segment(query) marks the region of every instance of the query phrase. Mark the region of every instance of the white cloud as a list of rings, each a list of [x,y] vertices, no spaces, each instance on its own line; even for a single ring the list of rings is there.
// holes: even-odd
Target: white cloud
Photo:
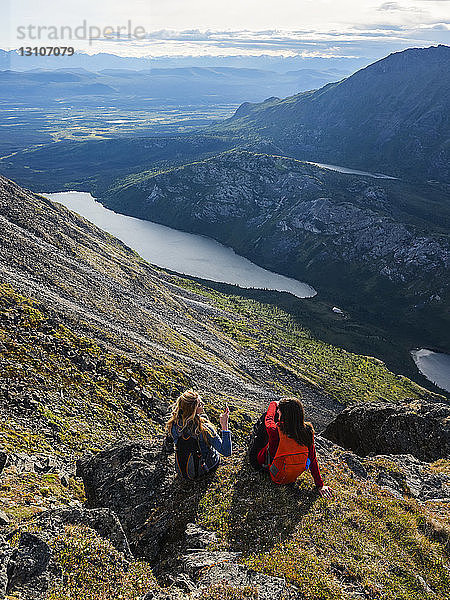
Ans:
[[[116,25],[126,23],[129,18],[137,25],[143,25],[147,31],[152,31],[169,29],[186,30],[224,29],[235,30],[243,28],[260,31],[273,28],[302,30],[319,29],[329,29],[337,26],[346,28],[361,24],[369,24],[377,20],[378,5],[374,3],[357,0],[267,0],[180,0],[97,0],[65,0],[60,9],[55,6],[55,0],[5,0],[10,7],[12,21],[51,24],[72,24],[86,19],[96,25]],[[425,2],[432,18],[442,20],[445,0],[398,0],[379,4],[391,7],[390,12],[407,9],[413,4],[417,8]]]
[[[314,57],[329,58],[343,58],[380,57],[390,52],[403,49],[412,45],[422,46],[443,41],[438,37],[449,33],[440,24],[434,23],[416,28],[412,31],[404,27],[381,24],[368,27],[359,26],[348,32],[332,31],[298,31],[276,30],[253,31],[243,30],[231,31],[199,30],[160,30],[151,32],[146,40],[136,40],[131,43],[127,40],[100,40],[88,49],[89,54],[101,51],[133,56],[174,57],[188,56],[197,57],[258,57],[263,56],[283,58],[295,57],[308,58]]]
[[[402,6],[397,2],[386,2],[376,8],[379,11],[397,11],[399,10],[406,11],[410,9],[407,7]]]
[[[448,20],[448,0],[402,0],[382,2],[362,2],[358,0],[241,0],[170,0],[66,0],[58,12],[54,0],[9,0],[10,19],[0,23],[0,38],[5,46],[18,47],[17,26],[30,24],[78,26],[84,20],[98,27],[125,25],[131,19],[133,27],[143,26],[148,34],[146,40],[98,41],[92,45],[77,43],[77,49],[101,50],[142,55],[148,54],[194,56],[242,55],[257,56],[264,54],[276,56],[378,56],[385,49],[389,52],[411,45],[428,45],[432,43],[450,43],[450,38],[446,24]]]

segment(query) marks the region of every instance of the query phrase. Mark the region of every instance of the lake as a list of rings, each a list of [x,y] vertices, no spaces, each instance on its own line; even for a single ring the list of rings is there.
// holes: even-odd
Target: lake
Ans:
[[[149,263],[180,273],[218,282],[233,284],[245,288],[265,289],[289,292],[298,297],[305,298],[313,297],[317,292],[307,284],[267,270],[238,255],[231,249],[207,237],[184,232],[151,222],[116,213],[106,208],[92,197],[90,193],[72,191],[68,192],[48,193],[41,194],[52,200],[58,202],[87,219],[105,231],[117,237]]]
[[[450,355],[442,353],[438,353],[427,349],[421,349],[410,352],[420,372],[430,381],[442,389],[450,392]]]
[[[327,164],[314,162],[306,161],[313,165],[317,166],[321,168],[332,170],[345,174],[351,174],[358,175],[367,176],[378,179],[396,179],[398,178],[390,176],[380,173],[374,173],[358,170],[348,168],[336,165]]]

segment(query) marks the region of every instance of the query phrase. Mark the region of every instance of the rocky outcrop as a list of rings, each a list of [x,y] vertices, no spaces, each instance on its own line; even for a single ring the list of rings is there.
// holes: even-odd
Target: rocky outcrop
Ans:
[[[107,507],[117,513],[126,524],[137,519],[137,510],[130,511],[130,507],[142,507],[161,496],[163,488],[171,483],[173,476],[169,467],[168,455],[170,451],[170,445],[168,451],[164,446],[164,438],[158,438],[151,444],[147,442],[119,443],[93,455],[87,455],[77,461],[77,475],[83,478],[88,506],[92,508],[100,506]]]
[[[13,548],[0,536],[0,598],[4,598],[6,594],[18,594],[28,600],[41,600],[51,588],[63,581],[63,572],[53,555],[52,544],[68,524],[84,525],[95,530],[101,537],[110,541],[119,553],[118,558],[124,565],[133,560],[125,535],[115,514],[108,509],[71,508],[43,512],[31,523],[38,533],[23,532],[19,536],[18,544]],[[143,596],[147,599],[171,600],[188,594],[191,599],[203,597],[206,588],[225,594],[227,589],[237,592],[252,589],[257,597],[263,600],[280,600],[284,598],[297,598],[294,586],[287,584],[284,578],[269,576],[252,570],[239,563],[240,552],[217,551],[209,549],[217,540],[217,535],[189,522],[185,527],[185,536],[181,532],[177,542],[177,558],[171,561],[170,572],[161,573],[170,584],[170,589],[157,587]]]
[[[445,503],[450,502],[450,477],[446,474],[435,469],[427,462],[416,458],[410,454],[381,454],[364,457],[348,451],[344,451],[342,447],[326,438],[323,433],[315,436],[315,446],[320,457],[326,459],[331,464],[339,462],[350,475],[354,479],[379,486],[398,498],[411,497],[421,502],[433,501]]]
[[[61,571],[52,560],[51,551],[47,543],[36,535],[26,532],[21,534],[18,545],[12,552],[7,565],[7,573],[8,577],[7,592],[12,592],[20,590],[26,598],[42,598],[48,590],[51,581],[61,575]]]
[[[120,554],[125,564],[133,559],[125,534],[116,515],[107,508],[89,510],[81,506],[64,508],[46,511],[38,515],[29,525],[35,533],[24,531],[11,532],[8,538],[18,535],[18,544],[12,547],[0,536],[0,598],[4,598],[5,593],[19,593],[28,600],[42,599],[51,586],[55,585],[62,577],[61,567],[54,559],[52,545],[55,539],[62,534],[68,525],[83,525],[98,533],[100,537],[111,542],[113,546]]]
[[[0,452],[0,475],[7,462],[7,455],[5,452],[1,451]]]
[[[13,467],[16,473],[57,474],[64,486],[68,485],[69,479],[75,472],[73,462],[64,457],[42,453],[31,454],[26,452],[11,452],[7,454],[4,452],[3,468]],[[2,466],[2,453],[0,453],[0,468]]]
[[[9,559],[13,551],[10,545],[6,542],[4,538],[0,535],[0,599],[3,599],[5,597],[8,584],[8,572],[7,570]]]
[[[404,401],[397,404],[368,404],[349,407],[342,412],[328,425],[322,435],[345,448],[349,449],[362,456],[370,454],[411,454],[420,460],[427,461],[434,461],[440,458],[447,458],[450,454],[450,406],[446,404]]]
[[[429,463],[420,461],[410,454],[407,455],[379,455],[364,460],[365,466],[371,474],[371,478],[374,483],[390,492],[395,496],[399,498],[406,496],[415,498],[422,502],[439,502],[446,503],[450,502],[450,477],[443,473],[432,470]]]
[[[108,508],[94,509],[88,509],[80,506],[56,509],[44,512],[37,516],[34,522],[48,536],[49,534],[56,535],[63,530],[66,525],[83,525],[95,531],[104,539],[109,540],[117,551],[123,554],[126,560],[131,560],[132,556],[126,536],[116,514]]]
[[[77,474],[83,478],[88,507],[108,508],[117,515],[129,541],[133,553],[154,560],[159,554],[164,544],[170,539],[180,535],[180,527],[183,532],[189,519],[189,510],[179,515],[179,523],[173,509],[176,504],[179,490],[182,485],[174,482],[174,470],[173,459],[169,457],[170,447],[164,447],[164,438],[158,438],[151,444],[143,442],[117,444],[95,455],[87,455],[77,462]]]
[[[289,586],[283,577],[274,577],[249,569],[242,565],[232,561],[229,557],[225,557],[217,556],[221,553],[211,553],[208,563],[200,562],[198,566],[204,565],[197,579],[197,584],[200,589],[192,597],[200,597],[203,589],[212,586],[224,586],[231,585],[236,588],[243,589],[254,589],[259,600],[278,600],[290,598],[289,592],[294,593],[294,586]],[[191,557],[191,562],[200,559]]]
[[[193,592],[193,598],[200,597],[204,589],[212,586],[225,588],[230,585],[236,588],[253,588],[259,600],[277,600],[291,597],[286,593],[293,588],[287,585],[284,577],[275,577],[256,572],[239,563],[240,553],[210,550],[211,546],[218,542],[217,535],[202,528],[190,522],[186,528],[184,543],[184,550],[175,567],[175,572],[172,577],[175,584]]]

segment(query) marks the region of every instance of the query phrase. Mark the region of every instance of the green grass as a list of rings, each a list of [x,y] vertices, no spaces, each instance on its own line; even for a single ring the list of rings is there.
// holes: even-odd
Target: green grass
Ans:
[[[116,550],[109,541],[102,538],[94,531],[84,526],[69,526],[62,535],[52,542],[53,557],[62,569],[63,581],[49,590],[45,600],[105,600],[113,598],[124,600],[133,600],[158,587],[150,567],[145,563],[136,561],[129,566],[124,560],[123,555]]]
[[[84,488],[81,482],[73,477],[69,478],[67,487],[63,485],[58,475],[50,473],[42,474],[31,472],[18,473],[14,467],[9,467],[2,472],[0,487],[0,509],[6,513],[10,520],[10,525],[14,526],[33,517],[40,512],[54,507],[67,505],[74,500],[85,501]]]
[[[428,586],[433,590],[437,599],[445,600],[450,584],[450,574],[448,569],[450,529],[433,519],[423,506],[411,499],[398,500],[373,484],[362,483],[350,477],[335,456],[331,461],[320,460],[326,482],[335,490],[331,501],[320,499],[314,491],[311,477],[306,472],[294,486],[276,487],[267,476],[254,473],[246,462],[236,458],[221,468],[200,503],[197,520],[199,524],[219,535],[219,549],[243,552],[242,562],[256,571],[275,576],[283,576],[300,590],[306,600],[350,598],[351,589],[362,591],[370,597],[386,600],[429,600]],[[440,528],[440,536],[436,536],[436,528]]]
[[[345,404],[375,401],[395,402],[407,398],[418,398],[428,396],[439,397],[406,378],[391,372],[378,358],[352,353],[315,338],[308,329],[304,328],[288,313],[277,307],[235,295],[226,295],[204,287],[190,280],[183,280],[183,285],[198,294],[207,297],[218,307],[229,312],[229,316],[222,316],[215,319],[216,326],[242,346],[256,350],[263,361],[314,385],[321,388]]]

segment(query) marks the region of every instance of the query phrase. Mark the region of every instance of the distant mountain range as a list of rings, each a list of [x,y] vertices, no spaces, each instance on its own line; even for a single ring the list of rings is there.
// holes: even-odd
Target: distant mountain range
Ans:
[[[233,102],[244,97],[271,96],[263,102],[242,104],[232,118],[204,131],[204,136],[228,138],[231,145],[307,160],[328,163],[422,181],[431,180],[450,183],[450,47],[442,46],[408,50],[393,54],[336,83],[329,83],[319,89],[303,92],[282,100],[278,98],[283,87],[317,86],[321,78],[333,78],[338,74],[331,70],[324,74],[309,70],[281,74],[251,69],[216,68],[156,69],[145,71],[108,70],[100,73],[91,73],[84,70],[31,71],[23,73],[0,71],[0,82],[3,98],[12,104],[18,96],[30,105],[62,100],[79,105],[96,107],[100,118],[101,108],[95,103],[105,101],[134,110],[141,109],[151,100],[177,104]],[[33,187],[31,174],[37,162],[41,178],[47,150],[53,164],[64,148],[52,149],[37,149],[37,155],[27,152],[27,171],[17,170],[14,165],[23,160],[21,155],[0,165],[2,172]],[[80,159],[86,154],[86,169],[90,168],[89,156],[98,141],[69,146]],[[150,166],[153,162],[151,155],[138,158]],[[107,127],[101,122],[102,135],[108,137]],[[122,142],[116,140],[118,153]],[[95,113],[91,125],[95,131]],[[170,161],[170,147],[166,155]],[[128,146],[135,137],[125,142]],[[196,157],[194,147],[191,156]],[[99,170],[97,178],[103,177]]]
[[[107,69],[146,70],[156,68],[227,67],[275,71],[279,73],[285,73],[292,70],[309,69],[320,71],[335,69],[348,74],[366,65],[370,60],[365,57],[333,57],[329,58],[296,56],[292,57],[283,57],[266,55],[254,56],[243,55],[239,56],[180,56],[144,57],[122,56],[103,52],[92,55],[77,51],[71,56],[22,56],[15,50],[8,51],[0,49],[0,70],[9,70],[24,71],[37,68],[49,70],[58,69],[82,68],[91,71],[100,71]]]
[[[0,87],[2,100],[11,102],[18,98],[27,104],[66,101],[91,103],[97,103],[102,100],[136,107],[136,102],[163,101],[168,104],[185,105],[189,103],[196,104],[228,103],[239,104],[243,98],[253,101],[259,101],[269,96],[291,94],[296,91],[316,88],[341,78],[348,73],[333,68],[321,70],[313,69],[304,69],[282,73],[267,70],[225,67],[182,67],[178,68],[155,68],[144,70],[134,70],[122,68],[105,69],[98,72],[91,72],[83,68],[71,68],[47,70],[41,68],[25,71],[0,70]]]
[[[413,48],[393,54],[336,83],[329,84],[317,90],[303,93],[280,100],[276,98],[257,104],[243,103],[232,118],[216,129],[253,137],[257,135],[274,143],[281,153],[307,160],[313,160],[419,179],[435,179],[450,183],[450,46],[440,46],[427,48]]]

